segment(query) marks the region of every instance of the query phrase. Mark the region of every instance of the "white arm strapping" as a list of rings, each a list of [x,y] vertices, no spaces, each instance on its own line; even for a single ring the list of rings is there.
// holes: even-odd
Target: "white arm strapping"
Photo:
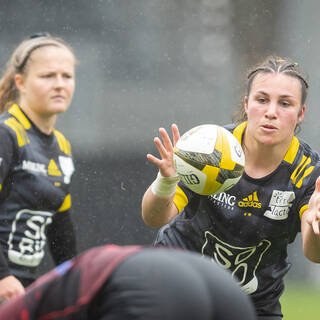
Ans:
[[[159,171],[155,180],[152,184],[151,186],[151,190],[153,194],[160,196],[171,196],[175,193],[176,189],[176,187],[180,179],[178,175],[178,174],[169,177],[165,177],[161,175],[160,171]]]

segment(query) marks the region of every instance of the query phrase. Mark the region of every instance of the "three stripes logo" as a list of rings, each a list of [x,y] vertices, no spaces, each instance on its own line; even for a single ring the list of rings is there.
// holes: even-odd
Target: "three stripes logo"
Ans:
[[[300,188],[302,185],[304,178],[311,174],[312,170],[313,171],[314,168],[315,167],[310,165],[311,161],[310,157],[307,158],[304,154],[302,158],[302,159],[297,167],[292,174],[290,178],[291,178],[293,184],[296,185],[297,188]]]
[[[245,208],[250,207],[257,208],[261,208],[261,203],[258,198],[257,191],[252,192],[254,193],[248,195],[248,196],[244,198],[240,201],[238,202],[238,206],[241,207]]]

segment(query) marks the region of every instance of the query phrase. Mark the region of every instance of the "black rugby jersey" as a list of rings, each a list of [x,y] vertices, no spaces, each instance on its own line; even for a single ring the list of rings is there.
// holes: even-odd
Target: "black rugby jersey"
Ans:
[[[290,264],[287,259],[287,245],[294,240],[300,229],[300,217],[307,208],[309,200],[315,188],[315,182],[320,173],[320,167],[319,156],[303,141],[295,136],[283,160],[277,169],[269,175],[259,179],[253,179],[244,173],[238,183],[229,190],[216,195],[202,196],[196,194],[179,182],[174,201],[180,213],[167,225],[161,228],[155,241],[154,245],[177,246],[210,256],[220,265],[224,268],[230,270],[245,291],[251,295],[259,314],[267,313],[268,306],[277,304],[284,287],[283,278],[290,268]],[[237,126],[226,126],[236,137],[240,143],[247,123],[243,123]]]
[[[75,258],[64,263],[42,276],[28,288],[25,295],[21,295],[15,299],[11,299],[0,307],[0,318],[13,320],[24,319],[91,319],[92,309],[90,305],[97,294],[113,271],[128,257],[142,250],[140,246],[130,246],[120,247],[111,245],[107,245],[93,248],[84,252]]]
[[[67,231],[59,230],[50,230],[59,215],[69,216],[68,210],[71,206],[71,197],[69,191],[70,183],[74,168],[69,141],[58,131],[54,130],[51,135],[44,134],[32,123],[17,105],[13,105],[8,111],[1,115],[0,120],[0,249],[7,259],[11,273],[19,278],[32,279],[36,268],[40,263],[44,255],[44,247],[46,243],[46,236],[54,236],[59,233],[67,237],[74,237],[72,229],[69,236]],[[60,250],[67,252],[76,249],[71,239],[70,249],[53,248],[55,262],[60,263],[62,259],[58,258]],[[70,258],[76,252],[69,252],[65,258]],[[64,239],[58,239],[56,245],[63,243]]]

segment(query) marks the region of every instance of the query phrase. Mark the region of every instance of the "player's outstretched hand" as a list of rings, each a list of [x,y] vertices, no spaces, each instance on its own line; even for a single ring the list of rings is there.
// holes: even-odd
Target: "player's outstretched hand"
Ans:
[[[308,215],[306,220],[308,224],[312,227],[313,230],[316,235],[320,235],[320,227],[319,229],[320,221],[320,176],[316,181],[315,189],[309,201],[309,206]]]
[[[174,151],[174,147],[180,137],[178,126],[176,124],[172,124],[171,128],[172,132],[173,142],[172,142],[168,133],[164,128],[160,128],[159,130],[162,140],[158,137],[154,137],[154,142],[157,148],[160,155],[161,159],[158,158],[150,154],[147,154],[147,159],[158,167],[162,176],[167,177],[173,176],[177,173],[174,164],[173,157]]]
[[[13,298],[22,294],[26,291],[20,281],[16,278],[14,276],[10,275],[0,280],[0,303],[6,300]]]

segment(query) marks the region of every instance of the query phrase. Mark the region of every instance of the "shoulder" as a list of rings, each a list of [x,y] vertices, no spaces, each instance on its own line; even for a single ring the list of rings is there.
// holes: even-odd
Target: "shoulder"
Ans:
[[[319,153],[312,148],[311,147],[309,144],[302,139],[300,138],[298,138],[298,139],[300,146],[301,149],[303,153],[306,157],[310,157],[314,162],[320,161],[320,158]]]
[[[320,158],[318,153],[310,147],[310,145],[300,138],[294,137],[290,146],[284,158],[284,163],[288,164],[289,171],[291,174],[291,179],[294,185],[298,188],[303,189],[303,186],[314,185],[315,181],[320,174]]]
[[[320,158],[319,153],[312,149],[310,145],[302,139],[295,136],[294,136],[292,140],[291,144],[283,160],[289,163],[294,167],[301,166],[302,164],[305,166],[316,166],[314,165],[319,166],[320,162]]]
[[[16,141],[19,147],[29,143],[30,142],[27,134],[27,130],[32,126],[28,120],[17,105],[12,105],[7,111],[0,115],[0,133],[3,140],[3,136],[10,136],[13,141]]]

